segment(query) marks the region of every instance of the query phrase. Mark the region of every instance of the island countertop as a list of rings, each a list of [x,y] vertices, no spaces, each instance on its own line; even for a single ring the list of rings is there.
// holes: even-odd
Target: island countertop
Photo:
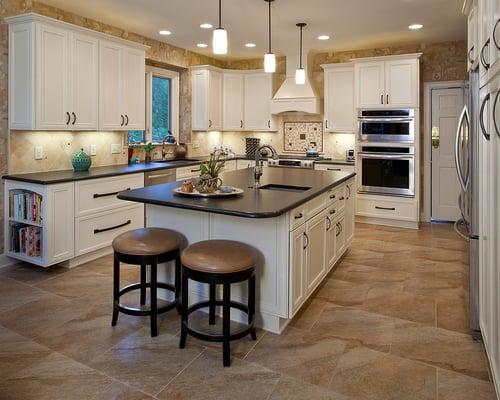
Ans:
[[[263,168],[263,175],[260,181],[261,187],[269,184],[288,185],[310,188],[301,192],[276,190],[254,189],[254,172],[253,168],[228,172],[222,175],[224,185],[234,186],[243,189],[244,193],[235,197],[217,198],[199,198],[187,197],[174,194],[172,190],[181,185],[181,182],[166,183],[123,192],[118,195],[119,199],[143,203],[222,214],[250,218],[271,218],[283,214],[354,177],[356,173],[348,172],[337,172],[287,168]]]

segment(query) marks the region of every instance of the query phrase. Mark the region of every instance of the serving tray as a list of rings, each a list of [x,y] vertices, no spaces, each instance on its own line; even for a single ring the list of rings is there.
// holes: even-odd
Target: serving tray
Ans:
[[[181,190],[181,186],[173,189],[174,193],[181,196],[192,197],[212,198],[221,197],[229,197],[236,196],[245,192],[239,188],[233,187],[233,191],[229,193],[225,192],[222,192],[218,190],[212,193],[201,193],[194,189],[193,192],[185,192]]]

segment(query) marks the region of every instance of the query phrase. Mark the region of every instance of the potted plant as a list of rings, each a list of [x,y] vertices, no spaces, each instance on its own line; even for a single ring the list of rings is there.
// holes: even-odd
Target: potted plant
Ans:
[[[145,156],[145,162],[147,163],[151,162],[152,158],[152,156],[151,155],[155,147],[151,142],[149,142],[144,146]]]
[[[218,151],[211,153],[209,160],[200,166],[200,177],[196,180],[195,185],[195,189],[202,193],[212,193],[219,189],[222,184],[222,180],[218,177],[221,170],[225,166],[225,161],[222,157],[222,153]]]

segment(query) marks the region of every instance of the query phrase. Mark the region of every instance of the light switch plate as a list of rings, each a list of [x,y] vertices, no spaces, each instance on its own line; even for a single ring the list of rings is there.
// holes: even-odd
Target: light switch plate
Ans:
[[[90,147],[90,154],[91,156],[95,156],[97,151],[96,148],[96,144],[91,144]]]
[[[43,158],[43,146],[39,145],[36,145],[34,151],[34,156],[35,160],[42,160]]]
[[[111,154],[120,154],[121,152],[121,145],[119,144],[111,144]]]
[[[192,143],[193,148],[196,149],[200,147],[200,144],[198,140],[194,140]]]

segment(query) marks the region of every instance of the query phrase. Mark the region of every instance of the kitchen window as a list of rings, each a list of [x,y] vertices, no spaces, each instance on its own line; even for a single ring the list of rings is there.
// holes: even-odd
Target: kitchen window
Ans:
[[[175,137],[178,138],[178,128],[179,114],[178,110],[179,100],[179,75],[177,72],[154,67],[147,67],[146,72],[146,130],[136,130],[128,132],[128,144],[143,144],[148,142],[157,143],[161,143],[170,130]]]

